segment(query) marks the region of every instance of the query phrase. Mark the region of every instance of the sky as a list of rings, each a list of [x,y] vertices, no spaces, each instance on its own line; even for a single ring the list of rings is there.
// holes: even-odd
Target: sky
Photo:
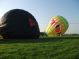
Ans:
[[[67,31],[66,32],[66,33],[71,34],[79,34],[79,0],[0,0],[0,18],[8,11],[12,9],[23,9],[31,13],[36,19],[39,25],[40,31],[43,32],[46,28],[49,22],[53,16],[61,15],[62,16],[66,18],[69,23],[69,27]]]

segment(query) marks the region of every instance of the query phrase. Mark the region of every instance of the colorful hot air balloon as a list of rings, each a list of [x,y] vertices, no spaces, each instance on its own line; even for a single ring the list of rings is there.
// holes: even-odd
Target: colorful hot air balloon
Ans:
[[[46,32],[49,37],[55,37],[63,35],[66,31],[68,29],[69,25],[67,21],[64,17],[60,16],[54,16],[49,23],[47,27],[45,32]]]

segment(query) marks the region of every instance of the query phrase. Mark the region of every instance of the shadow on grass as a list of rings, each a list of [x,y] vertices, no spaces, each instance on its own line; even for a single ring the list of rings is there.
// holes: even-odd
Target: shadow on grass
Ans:
[[[51,37],[49,38],[44,38],[32,39],[0,39],[0,44],[5,44],[18,43],[33,43],[46,42],[51,42],[62,41],[68,39],[72,39],[70,40],[75,39],[79,39],[79,37]]]

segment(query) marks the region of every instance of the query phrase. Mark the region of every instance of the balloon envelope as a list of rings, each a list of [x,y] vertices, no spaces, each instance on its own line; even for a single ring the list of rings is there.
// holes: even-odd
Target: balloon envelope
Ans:
[[[40,32],[38,24],[34,16],[30,13],[24,10],[20,9],[13,9],[5,13],[1,19],[2,23],[0,23],[0,33],[4,39],[11,39],[9,38],[14,39],[21,39],[34,38],[39,38]]]
[[[69,25],[67,21],[64,17],[60,16],[54,16],[49,23],[46,29],[46,32],[49,37],[55,37],[63,35],[66,31],[68,29]]]

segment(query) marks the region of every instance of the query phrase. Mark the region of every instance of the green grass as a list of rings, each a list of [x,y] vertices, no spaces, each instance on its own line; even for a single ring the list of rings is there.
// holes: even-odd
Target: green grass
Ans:
[[[44,39],[43,37],[42,39],[38,39],[34,40],[36,39],[30,40],[32,39],[26,40],[2,40],[4,39],[0,40],[0,59],[79,59],[79,39],[78,38],[76,39],[77,38],[70,39],[72,38],[66,39],[68,38],[58,38],[60,39],[56,38],[46,38]]]

